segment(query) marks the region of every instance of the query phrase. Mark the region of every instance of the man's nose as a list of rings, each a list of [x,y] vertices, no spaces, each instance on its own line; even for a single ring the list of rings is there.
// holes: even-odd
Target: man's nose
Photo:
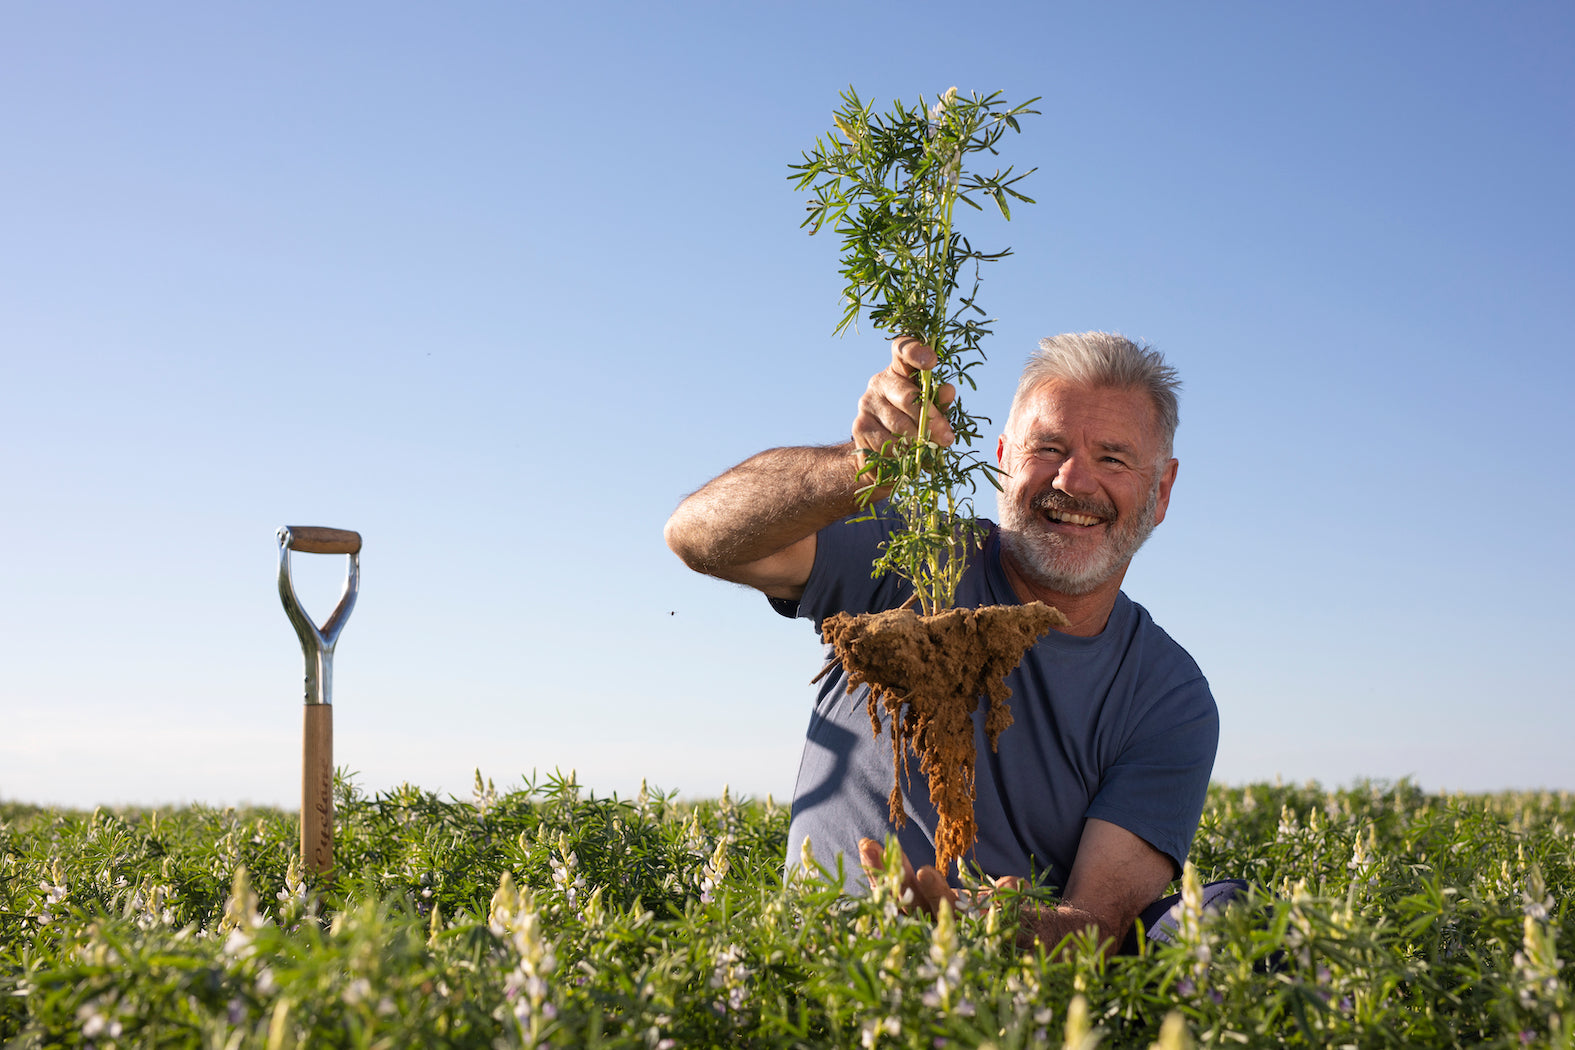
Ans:
[[[1080,497],[1094,494],[1097,490],[1097,482],[1091,471],[1086,468],[1083,457],[1074,455],[1062,460],[1052,486],[1067,495]]]

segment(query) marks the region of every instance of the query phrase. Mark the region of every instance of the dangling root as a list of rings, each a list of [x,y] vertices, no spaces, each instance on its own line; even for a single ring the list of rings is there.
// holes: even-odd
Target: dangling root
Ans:
[[[944,872],[973,845],[978,834],[974,814],[976,759],[973,716],[982,695],[990,701],[984,728],[993,751],[1000,733],[1012,723],[1005,676],[1015,668],[1028,648],[1051,628],[1069,624],[1059,611],[1042,603],[949,610],[924,618],[906,608],[856,616],[836,614],[822,622],[822,635],[847,670],[849,691],[862,682],[871,686],[868,709],[874,735],[880,735],[883,710],[891,729],[895,780],[889,800],[890,819],[898,828],[906,821],[901,802],[901,784],[909,778],[909,750],[917,756],[939,818],[936,836],[936,867]]]

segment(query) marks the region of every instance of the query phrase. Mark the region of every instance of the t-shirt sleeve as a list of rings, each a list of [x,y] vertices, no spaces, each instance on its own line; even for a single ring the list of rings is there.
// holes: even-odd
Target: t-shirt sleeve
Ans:
[[[818,629],[823,618],[838,612],[861,613],[893,608],[906,601],[912,587],[899,577],[891,575],[872,576],[872,565],[895,524],[888,516],[872,519],[848,518],[825,527],[817,534],[816,555],[804,593],[798,601],[771,599],[772,607],[783,616],[809,618]],[[877,509],[884,515],[889,513],[883,504]]]
[[[1107,821],[1129,830],[1169,857],[1179,876],[1202,814],[1218,744],[1218,712],[1206,680],[1200,676],[1172,690],[1151,706],[1113,764],[1107,769],[1085,816]]]

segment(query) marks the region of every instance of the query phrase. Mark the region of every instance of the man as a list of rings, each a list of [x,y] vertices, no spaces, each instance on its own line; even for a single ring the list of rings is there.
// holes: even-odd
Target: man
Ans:
[[[1217,744],[1217,712],[1206,681],[1192,659],[1119,590],[1132,556],[1166,514],[1178,467],[1171,445],[1177,423],[1176,374],[1157,352],[1104,332],[1045,339],[1023,374],[996,452],[1001,471],[1000,522],[970,562],[956,597],[960,607],[1041,600],[1063,612],[1071,624],[1040,639],[1008,679],[1015,722],[991,753],[978,715],[977,844],[964,862],[1000,885],[1027,880],[1061,888],[1061,902],[1028,918],[1034,934],[1049,946],[1092,925],[1107,946],[1122,945],[1140,913],[1150,927],[1163,911],[1144,913],[1181,869],[1201,814]],[[892,343],[892,364],[871,379],[859,405],[849,445],[768,450],[729,470],[683,501],[666,526],[667,543],[692,569],[759,589],[781,613],[820,621],[836,611],[859,613],[900,606],[912,592],[905,580],[870,577],[870,567],[891,521],[845,522],[855,512],[861,457],[896,436],[916,434],[919,417],[916,371],[934,365],[935,354],[915,338]],[[873,873],[884,864],[882,841],[894,832],[902,849],[906,884],[926,911],[958,895],[949,873],[911,866],[910,857],[932,856],[936,816],[915,762],[902,795],[908,820],[900,831],[889,827],[887,795],[893,780],[890,740],[871,737],[862,686],[850,697],[839,665],[821,682],[794,797],[788,864],[807,838],[818,863],[842,867],[850,892],[860,888],[859,865]],[[931,412],[930,439],[945,447],[954,440],[948,424]],[[938,397],[946,405],[956,393],[948,386]]]

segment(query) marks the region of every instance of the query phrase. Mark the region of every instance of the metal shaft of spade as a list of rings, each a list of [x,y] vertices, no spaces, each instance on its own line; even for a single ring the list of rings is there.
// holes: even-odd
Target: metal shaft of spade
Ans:
[[[332,666],[335,644],[355,604],[358,591],[361,538],[357,532],[323,527],[289,526],[278,529],[279,553],[278,589],[286,612],[300,640],[305,660],[302,795],[300,845],[302,861],[312,872],[325,873],[333,867],[334,818],[333,797]],[[349,555],[347,577],[339,602],[320,628],[300,605],[291,579],[290,552]]]

